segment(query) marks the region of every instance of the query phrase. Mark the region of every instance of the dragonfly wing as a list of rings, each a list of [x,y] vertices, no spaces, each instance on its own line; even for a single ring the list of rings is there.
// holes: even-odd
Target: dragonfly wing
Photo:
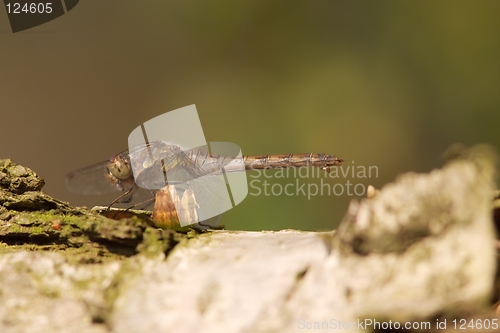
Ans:
[[[99,195],[123,191],[123,188],[116,184],[109,181],[106,176],[107,172],[106,168],[108,161],[104,161],[96,164],[72,171],[66,175],[64,182],[67,189],[72,193],[86,195]]]
[[[148,145],[130,152],[130,160],[136,182],[138,186],[147,189],[158,190],[168,185],[173,185],[181,183],[186,183],[196,178],[205,175],[199,166],[188,157],[181,147],[168,143],[155,141]]]

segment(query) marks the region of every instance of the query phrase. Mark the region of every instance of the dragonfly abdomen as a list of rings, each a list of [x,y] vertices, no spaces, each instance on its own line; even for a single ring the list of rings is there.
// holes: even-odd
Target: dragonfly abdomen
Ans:
[[[244,156],[243,158],[245,165],[245,169],[249,170],[256,169],[278,168],[301,167],[306,167],[308,166],[319,167],[329,172],[329,167],[342,165],[343,160],[332,155],[317,153],[304,153],[302,154],[284,154],[253,156]]]
[[[219,155],[211,155],[207,152],[200,150],[188,152],[188,157],[199,166],[206,171],[211,170],[211,171],[223,168],[226,172],[243,171],[243,163],[245,170],[276,168],[305,167],[309,166],[316,167],[329,171],[329,167],[342,165],[344,160],[333,155],[318,153],[284,154],[234,157]]]

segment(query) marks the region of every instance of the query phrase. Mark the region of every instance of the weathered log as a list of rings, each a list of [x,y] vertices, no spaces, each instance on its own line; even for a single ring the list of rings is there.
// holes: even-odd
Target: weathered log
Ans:
[[[31,170],[17,166],[8,160],[0,161],[0,332],[273,332],[332,331],[334,327],[359,331],[376,329],[376,325],[428,323],[433,327],[447,319],[447,329],[453,328],[453,320],[484,313],[492,308],[496,267],[495,233],[492,218],[492,200],[495,188],[496,156],[489,147],[480,146],[455,152],[453,158],[442,169],[426,174],[407,173],[385,186],[373,198],[352,202],[337,231],[325,232],[305,232],[294,230],[275,232],[216,231],[184,234],[154,228],[147,218],[129,217],[116,221],[82,208],[74,208],[39,191],[41,182]],[[494,319],[491,310],[488,319],[491,325]]]

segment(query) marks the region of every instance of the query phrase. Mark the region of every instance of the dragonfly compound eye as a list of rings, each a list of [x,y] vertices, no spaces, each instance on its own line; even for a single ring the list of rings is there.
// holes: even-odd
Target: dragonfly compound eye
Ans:
[[[124,180],[130,178],[131,176],[131,172],[129,164],[125,159],[118,155],[116,155],[111,158],[108,163],[107,168],[108,171],[111,175],[120,180]]]

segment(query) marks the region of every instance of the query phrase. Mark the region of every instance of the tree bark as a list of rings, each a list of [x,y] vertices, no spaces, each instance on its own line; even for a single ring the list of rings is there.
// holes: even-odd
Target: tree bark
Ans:
[[[481,315],[492,323],[494,316],[491,303],[495,293],[496,245],[492,208],[495,187],[496,154],[487,146],[477,146],[471,149],[454,149],[451,159],[442,169],[426,174],[407,173],[385,186],[372,198],[352,202],[337,231],[327,232],[306,232],[295,230],[272,232],[218,231],[182,233],[154,228],[147,216],[121,216],[120,220],[110,219],[90,210],[72,207],[41,192],[43,182],[33,171],[7,160],[0,160],[0,332],[7,332],[260,332],[277,332],[330,331],[337,328],[359,331],[388,329],[387,325],[429,325],[428,330],[439,330],[435,325],[447,319],[447,329],[454,329],[452,319],[468,319]]]

